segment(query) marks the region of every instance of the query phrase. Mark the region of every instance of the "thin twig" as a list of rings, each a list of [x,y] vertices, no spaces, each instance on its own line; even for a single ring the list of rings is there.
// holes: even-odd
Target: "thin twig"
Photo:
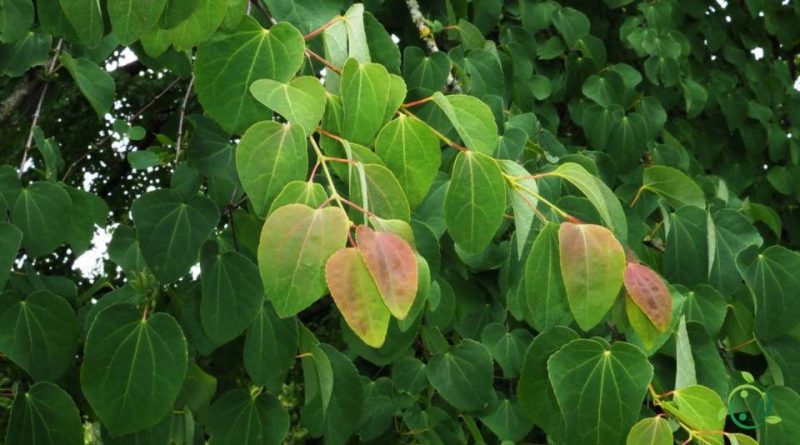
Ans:
[[[34,138],[34,129],[37,125],[39,120],[43,103],[49,87],[49,81],[44,84],[44,85],[40,94],[35,111],[33,115],[30,129],[24,149],[23,154],[18,173],[18,177],[22,177],[25,165],[27,163],[29,152],[32,147]],[[59,39],[52,57],[45,72],[45,76],[48,77],[54,72],[60,51],[63,44],[63,39]]]
[[[179,118],[178,131],[176,143],[176,158],[175,156],[176,163],[180,160],[180,156],[182,151],[183,127],[184,127],[185,114],[187,105],[192,89],[194,81],[194,76],[192,76],[188,85],[181,105]]]
[[[326,30],[326,29],[335,24],[342,19],[342,15],[337,15],[320,27],[310,32],[304,36],[304,40],[308,40],[320,34]]]
[[[327,60],[321,56],[310,49],[306,49],[305,51],[308,56],[310,56],[321,63],[327,68],[336,73],[341,75],[342,72],[340,68],[337,67]]]

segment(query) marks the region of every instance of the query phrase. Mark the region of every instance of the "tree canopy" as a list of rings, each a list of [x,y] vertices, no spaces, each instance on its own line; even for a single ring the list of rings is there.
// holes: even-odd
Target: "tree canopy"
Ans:
[[[800,82],[800,0],[602,0],[364,0],[0,0],[0,443],[8,445],[266,445],[288,443],[363,444],[785,445],[800,436]]]

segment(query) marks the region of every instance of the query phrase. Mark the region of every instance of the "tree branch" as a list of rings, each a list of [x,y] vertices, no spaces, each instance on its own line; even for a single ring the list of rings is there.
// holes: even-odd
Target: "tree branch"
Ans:
[[[186,108],[193,87],[194,79],[193,75],[189,83],[181,105],[179,118],[178,131],[176,143],[176,158],[175,156],[176,163],[179,161],[182,150],[183,129],[184,125]]]
[[[27,163],[29,152],[33,144],[34,137],[34,128],[37,126],[44,100],[49,86],[49,82],[46,82],[40,94],[32,120],[30,129],[20,165],[18,173],[18,177],[22,177],[25,165]],[[54,53],[46,70],[45,76],[48,77],[52,74],[55,68],[61,48],[63,44],[63,39],[60,39],[57,44]]]

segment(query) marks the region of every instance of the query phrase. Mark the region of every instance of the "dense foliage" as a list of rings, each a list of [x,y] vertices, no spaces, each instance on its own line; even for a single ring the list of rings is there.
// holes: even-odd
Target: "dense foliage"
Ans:
[[[0,271],[0,441],[6,445],[169,444],[247,445],[300,443],[321,438],[322,443],[630,445],[796,443],[800,434],[800,190],[800,95],[797,90],[800,2],[672,0],[436,0],[368,0],[364,4],[335,0],[0,0]]]

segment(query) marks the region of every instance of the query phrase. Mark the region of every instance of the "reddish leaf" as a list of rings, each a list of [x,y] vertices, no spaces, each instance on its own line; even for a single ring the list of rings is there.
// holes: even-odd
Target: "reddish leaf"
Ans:
[[[670,324],[672,313],[672,300],[670,293],[661,277],[648,267],[637,263],[628,263],[624,275],[624,282],[626,290],[636,304],[657,328],[662,332],[666,330]]]
[[[625,261],[623,248],[612,232],[604,227],[590,224],[576,224],[565,222],[559,228],[560,265],[570,308],[579,327],[587,331],[602,321],[613,304],[622,285]]]
[[[383,301],[373,279],[358,250],[354,248],[342,248],[335,252],[327,261],[325,269],[325,277],[333,299],[351,329],[367,344],[378,349],[383,345],[388,328],[390,314]]]
[[[406,317],[413,304],[417,293],[418,279],[418,271],[415,254],[407,242],[398,236],[391,233],[374,231],[366,226],[357,227],[356,234],[357,245],[366,265],[374,280],[386,305],[394,316],[401,320]]]

